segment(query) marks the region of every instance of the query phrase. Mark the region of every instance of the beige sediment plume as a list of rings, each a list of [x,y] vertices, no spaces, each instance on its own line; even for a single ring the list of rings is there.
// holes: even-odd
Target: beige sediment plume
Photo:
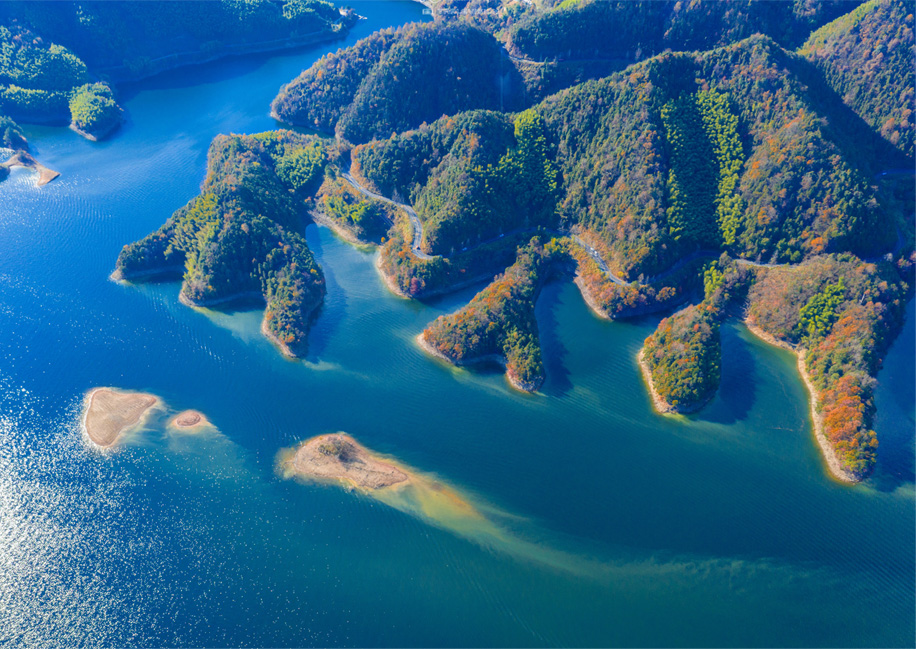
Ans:
[[[187,432],[196,432],[202,428],[207,427],[212,425],[206,417],[198,411],[194,410],[186,410],[179,413],[168,422],[174,428]]]
[[[767,343],[791,351],[796,355],[798,371],[809,394],[809,403],[814,435],[831,476],[842,483],[853,484],[860,482],[859,478],[843,466],[830,442],[826,437],[824,429],[824,419],[819,410],[818,393],[807,371],[804,360],[807,352],[803,347],[794,347],[788,343],[778,339],[764,331],[746,318],[744,322],[749,331],[757,337]]]
[[[291,449],[282,450],[278,455],[278,468],[284,477],[332,483],[352,488],[389,506],[446,528],[461,531],[469,524],[479,525],[484,519],[478,510],[458,491],[431,477],[414,470],[390,458],[381,456],[364,447],[348,434],[340,432],[314,437]],[[489,534],[499,536],[491,530]]]
[[[336,433],[317,436],[308,440],[298,447],[292,455],[281,459],[281,463],[286,472],[298,477],[341,482],[362,490],[377,490],[408,482],[410,478],[409,474],[391,462],[375,456],[350,436],[344,433]]]
[[[339,432],[314,437],[293,448],[282,450],[278,456],[277,468],[283,477],[326,482],[352,488],[363,495],[435,526],[449,531],[486,547],[583,576],[595,575],[605,568],[576,556],[519,538],[493,520],[491,516],[501,514],[491,507],[486,508],[487,516],[458,490],[434,478],[391,459],[376,454],[362,446],[348,434]]]
[[[160,402],[157,396],[139,392],[123,392],[108,388],[95,388],[88,393],[84,403],[83,427],[89,439],[96,445],[102,448],[108,448],[117,443],[123,434],[143,423],[150,410]]]

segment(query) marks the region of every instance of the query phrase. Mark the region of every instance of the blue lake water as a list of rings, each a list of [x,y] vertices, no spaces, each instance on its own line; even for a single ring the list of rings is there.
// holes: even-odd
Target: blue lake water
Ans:
[[[179,284],[121,285],[107,279],[121,246],[152,231],[196,193],[204,174],[207,146],[217,133],[251,133],[275,128],[267,107],[280,86],[340,42],[288,55],[235,60],[163,75],[124,92],[130,122],[109,142],[93,144],[62,128],[29,127],[26,133],[40,160],[63,176],[38,190],[34,175],[20,168],[0,189],[0,645],[219,646],[343,645],[912,646],[914,637],[914,308],[878,379],[879,467],[870,481],[852,489],[829,480],[811,433],[805,391],[789,353],[766,346],[735,323],[724,328],[723,389],[696,417],[674,419],[655,416],[636,367],[635,354],[658,320],[612,323],[592,317],[572,283],[549,284],[536,307],[549,377],[540,395],[512,391],[500,373],[458,371],[428,359],[412,341],[428,322],[470,300],[473,289],[427,305],[389,295],[373,268],[374,254],[348,246],[325,229],[308,226],[307,237],[328,279],[328,295],[305,362],[287,362],[258,332],[261,313],[192,310],[177,303]],[[336,488],[284,480],[274,469],[278,451],[316,434],[340,430],[467,495],[486,523],[459,525]],[[157,393],[173,411],[192,407],[205,413],[219,431],[199,436],[174,435],[155,425],[130,437],[117,452],[99,455],[82,442],[78,416],[85,391],[105,385]],[[352,3],[368,18],[346,40],[347,44],[383,26],[422,19],[417,3]]]

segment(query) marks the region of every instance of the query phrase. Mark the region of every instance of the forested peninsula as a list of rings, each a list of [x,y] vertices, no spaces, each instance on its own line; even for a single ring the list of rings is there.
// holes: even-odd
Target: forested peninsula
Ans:
[[[325,296],[325,279],[304,238],[304,198],[321,179],[325,165],[338,154],[333,142],[281,130],[252,136],[220,136],[213,141],[208,156],[208,172],[199,195],[173,214],[161,228],[138,242],[125,246],[118,258],[114,278],[122,280],[147,280],[162,277],[182,276],[181,301],[191,306],[211,306],[255,298],[267,303],[261,330],[289,356],[300,356],[307,349],[307,332]]]
[[[572,275],[586,302],[602,318],[622,318],[667,312],[636,358],[659,411],[686,413],[701,409],[719,390],[721,357],[720,326],[728,318],[739,318],[764,339],[794,350],[811,394],[816,435],[834,476],[853,483],[872,473],[877,452],[872,393],[883,354],[898,333],[914,281],[913,177],[885,173],[913,168],[912,121],[913,72],[901,63],[913,57],[913,17],[901,0],[796,4],[578,1],[532,5],[494,0],[437,2],[435,22],[379,32],[320,60],[283,88],[271,106],[276,118],[323,133],[327,138],[280,131],[252,136],[222,136],[213,143],[202,193],[154,234],[123,249],[116,273],[134,280],[164,272],[183,273],[182,299],[191,304],[209,304],[251,293],[267,301],[264,331],[294,356],[304,353],[308,326],[324,296],[322,275],[301,235],[309,219],[329,226],[351,243],[379,246],[377,265],[389,288],[399,295],[420,300],[473,284],[486,284],[467,306],[430,324],[417,338],[427,351],[457,365],[493,360],[505,365],[508,380],[518,389],[535,392],[545,378],[534,305],[545,280]]]

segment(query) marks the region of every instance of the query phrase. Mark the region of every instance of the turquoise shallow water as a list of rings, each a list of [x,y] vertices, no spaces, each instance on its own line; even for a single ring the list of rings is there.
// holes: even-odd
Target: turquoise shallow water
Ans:
[[[609,324],[593,317],[570,282],[548,285],[537,308],[549,377],[540,395],[528,396],[510,390],[499,372],[458,372],[426,358],[412,341],[428,322],[468,301],[472,290],[426,305],[389,295],[373,269],[373,257],[310,225],[307,236],[328,278],[328,296],[305,363],[285,361],[257,331],[261,313],[194,311],[177,303],[178,283],[126,286],[107,280],[120,247],[152,230],[195,194],[204,172],[207,145],[218,132],[258,132],[276,126],[266,110],[278,87],[335,44],[296,54],[226,62],[149,80],[125,94],[131,122],[110,142],[92,145],[64,129],[32,127],[26,132],[41,161],[64,175],[41,190],[22,169],[0,187],[0,643],[16,645],[357,645],[912,646],[914,634],[914,309],[878,380],[880,464],[873,480],[851,489],[828,479],[810,432],[805,393],[790,354],[761,344],[737,324],[724,332],[723,389],[710,406],[689,419],[654,416],[634,356],[657,320]],[[273,469],[277,451],[318,433],[341,430],[464,493],[484,515],[483,524],[424,517],[345,490],[284,480]],[[78,431],[83,392],[99,384],[154,392],[173,409],[196,408],[207,414],[219,431],[198,437],[176,436],[154,425],[108,456],[87,450]],[[370,17],[347,40],[421,16],[418,4],[364,2],[357,10]]]

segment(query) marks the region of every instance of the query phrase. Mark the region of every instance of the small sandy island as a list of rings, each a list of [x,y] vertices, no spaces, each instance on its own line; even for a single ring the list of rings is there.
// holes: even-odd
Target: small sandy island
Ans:
[[[88,393],[84,406],[85,412],[83,422],[87,435],[92,442],[101,447],[106,448],[113,446],[125,432],[141,424],[145,416],[160,400],[152,394],[136,392],[123,392],[108,388],[97,388]]]
[[[7,169],[18,166],[36,170],[39,174],[38,186],[43,186],[60,176],[59,172],[50,169],[35,160],[33,156],[26,151],[20,150],[14,153],[8,160],[0,165]]]
[[[298,447],[292,456],[283,460],[284,467],[298,477],[345,482],[359,489],[377,490],[408,482],[411,476],[390,462],[376,456],[345,433],[335,433],[318,436],[308,440]]]
[[[179,413],[169,421],[170,425],[178,429],[188,432],[194,432],[199,429],[211,425],[208,419],[201,413],[195,410],[186,410]]]

